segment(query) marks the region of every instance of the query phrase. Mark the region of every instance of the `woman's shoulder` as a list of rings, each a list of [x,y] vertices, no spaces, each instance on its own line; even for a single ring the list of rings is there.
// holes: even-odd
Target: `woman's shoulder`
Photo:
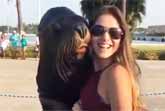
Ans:
[[[119,63],[115,63],[113,64],[109,67],[103,72],[103,76],[104,74],[108,80],[108,81],[110,80],[114,81],[113,80],[121,81],[125,80],[124,81],[128,79],[130,79],[129,76],[128,70],[121,64]]]
[[[121,64],[119,63],[115,63],[113,64],[106,69],[105,72],[109,73],[108,74],[108,75],[111,74],[123,72],[128,72],[127,69]]]
[[[101,79],[100,83],[103,83],[99,85],[101,86],[101,85],[103,86],[104,84],[104,89],[105,93],[104,94],[106,95],[102,96],[106,99],[103,99],[107,102],[105,103],[109,103],[111,104],[110,100],[111,101],[114,100],[118,100],[117,98],[119,97],[120,99],[126,97],[124,96],[129,97],[130,97],[131,89],[131,80],[128,72],[126,68],[122,65],[118,63],[116,63],[114,64],[109,67],[104,71],[102,76]]]

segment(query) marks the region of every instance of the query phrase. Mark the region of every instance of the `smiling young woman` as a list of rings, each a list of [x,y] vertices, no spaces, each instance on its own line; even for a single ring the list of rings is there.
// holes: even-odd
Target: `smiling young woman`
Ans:
[[[140,72],[139,68],[136,62],[132,52],[130,43],[129,38],[130,38],[128,29],[125,21],[119,9],[113,6],[104,6],[98,12],[91,28],[91,55],[93,58],[94,72],[90,73],[91,77],[87,82],[85,86],[81,91],[80,106],[82,110],[87,111],[141,111],[143,107],[143,103],[141,101],[139,93],[139,88],[137,83],[137,79]]]

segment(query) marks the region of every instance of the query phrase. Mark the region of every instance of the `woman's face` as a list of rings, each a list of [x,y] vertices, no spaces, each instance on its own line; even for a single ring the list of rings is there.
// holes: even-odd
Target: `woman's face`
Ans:
[[[119,24],[116,19],[115,17],[114,17],[110,14],[103,14],[105,15],[101,15],[96,21],[95,24],[92,28],[91,30],[92,38],[92,45],[94,52],[96,56],[97,57],[101,59],[105,59],[109,58],[118,50],[120,43],[122,35],[122,32],[119,26]]]

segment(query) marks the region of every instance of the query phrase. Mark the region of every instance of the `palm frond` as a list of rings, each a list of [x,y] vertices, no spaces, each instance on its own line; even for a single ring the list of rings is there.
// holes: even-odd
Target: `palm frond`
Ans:
[[[145,1],[147,0],[127,0],[126,5],[126,20],[128,24],[129,24],[131,28],[132,26],[131,30],[132,28],[133,30],[136,25],[134,25],[142,22],[142,17],[145,16],[146,12],[146,5]],[[82,0],[81,3],[81,10],[83,14],[83,15],[88,21],[92,21],[99,8],[104,5],[115,5],[120,8],[122,4],[121,0]]]

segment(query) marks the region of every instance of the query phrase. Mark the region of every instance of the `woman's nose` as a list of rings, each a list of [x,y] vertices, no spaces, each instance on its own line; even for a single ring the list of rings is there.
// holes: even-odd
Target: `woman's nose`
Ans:
[[[112,41],[110,34],[107,32],[105,32],[102,36],[101,38],[105,41]]]

